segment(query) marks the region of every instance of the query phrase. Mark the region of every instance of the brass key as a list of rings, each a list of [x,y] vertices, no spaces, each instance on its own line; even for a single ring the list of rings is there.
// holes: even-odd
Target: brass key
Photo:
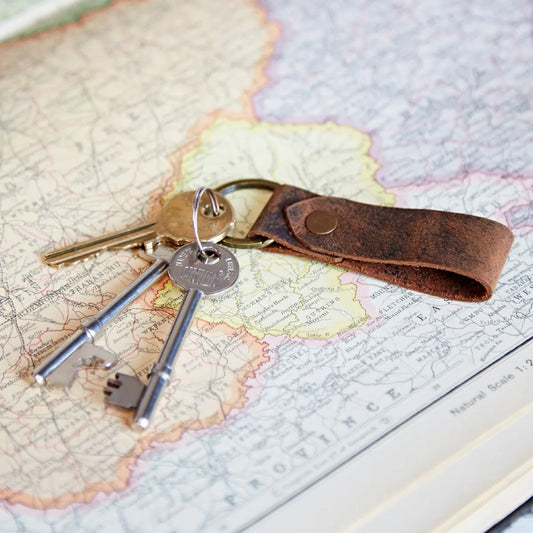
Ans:
[[[45,264],[56,267],[73,264],[98,255],[107,250],[120,250],[144,246],[146,250],[150,251],[159,244],[181,245],[195,240],[192,223],[192,205],[195,191],[187,191],[171,197],[162,207],[156,217],[152,220],[143,224],[49,252],[43,255],[42,259]],[[198,213],[198,226],[200,239],[212,242],[217,242],[230,231],[234,223],[234,214],[231,205],[227,199],[219,193],[215,193],[220,210],[218,216],[214,216],[207,198],[202,204]]]

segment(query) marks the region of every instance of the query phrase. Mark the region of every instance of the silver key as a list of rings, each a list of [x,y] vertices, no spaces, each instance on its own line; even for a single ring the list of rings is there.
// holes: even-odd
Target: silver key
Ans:
[[[138,378],[117,372],[115,379],[108,380],[108,386],[104,390],[106,403],[127,409],[136,408],[133,420],[135,426],[140,429],[147,428],[162,393],[169,381],[173,365],[189,329],[202,296],[222,293],[232,287],[238,278],[239,268],[236,257],[228,250],[220,245],[204,242],[202,246],[205,253],[203,258],[197,243],[193,243],[183,246],[174,253],[169,266],[169,275],[172,281],[186,292],[181,306],[157,362],[150,373],[146,385]]]
[[[80,366],[98,363],[105,368],[113,366],[116,361],[116,355],[105,349],[95,345],[94,341],[98,334],[103,331],[107,324],[135,299],[162,277],[167,271],[169,262],[175,249],[162,245],[158,245],[149,257],[155,259],[154,263],[95,315],[83,321],[78,330],[62,344],[49,356],[34,369],[33,376],[38,385],[51,384],[68,388],[72,382]]]

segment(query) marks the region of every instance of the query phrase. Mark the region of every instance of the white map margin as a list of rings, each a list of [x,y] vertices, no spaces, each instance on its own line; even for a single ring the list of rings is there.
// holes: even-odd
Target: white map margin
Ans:
[[[530,340],[427,408],[368,448],[346,464],[252,526],[248,531],[255,533],[264,533],[278,530],[315,532],[342,531],[349,533],[433,531],[444,532],[483,531],[503,518],[530,497],[533,484],[533,396],[533,367],[517,375],[516,367],[533,357],[533,340]],[[512,382],[491,393],[482,401],[458,415],[453,415],[451,411],[512,371],[517,377]]]
[[[66,11],[82,2],[79,0],[47,0],[36,2],[33,6],[23,9],[20,13],[0,22],[0,42],[12,39],[29,30],[36,24],[49,20],[61,12]]]

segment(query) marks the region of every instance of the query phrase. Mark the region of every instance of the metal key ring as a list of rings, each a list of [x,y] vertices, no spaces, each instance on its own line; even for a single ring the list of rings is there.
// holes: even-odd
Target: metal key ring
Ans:
[[[274,191],[278,183],[267,180],[255,178],[244,178],[231,181],[215,188],[215,191],[225,196],[226,195],[239,190],[253,188]],[[275,241],[264,237],[242,238],[227,236],[220,242],[225,245],[237,248],[263,248]]]
[[[204,187],[201,187],[196,190],[193,200],[193,204],[192,208],[193,212],[192,217],[192,223],[195,239],[199,249],[199,255],[203,261],[207,261],[209,257],[199,237],[198,224],[198,217],[200,201],[203,194],[206,193],[209,195],[213,216],[219,216],[220,212],[220,205],[212,189]]]

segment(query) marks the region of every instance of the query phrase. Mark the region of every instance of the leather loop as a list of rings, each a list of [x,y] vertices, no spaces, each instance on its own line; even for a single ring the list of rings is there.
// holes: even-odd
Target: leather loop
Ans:
[[[442,211],[375,206],[345,199],[321,196],[292,186],[278,186],[250,231],[249,236],[259,236],[275,239],[265,250],[296,255],[329,263],[414,290],[450,299],[465,301],[484,301],[491,297],[513,241],[513,235],[507,227],[497,222],[481,217]],[[309,230],[306,221],[310,214],[322,212],[326,219],[336,220],[335,228],[326,234],[315,233]]]

